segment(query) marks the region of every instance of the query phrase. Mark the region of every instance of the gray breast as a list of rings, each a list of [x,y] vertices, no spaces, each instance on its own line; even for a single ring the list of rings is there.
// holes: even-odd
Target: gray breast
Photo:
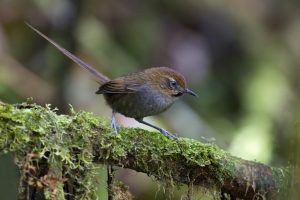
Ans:
[[[108,104],[111,108],[120,113],[128,117],[135,118],[142,118],[148,116],[155,115],[164,111],[170,107],[174,103],[175,98],[166,95],[160,92],[145,86],[139,90],[133,93],[111,94],[104,94]]]

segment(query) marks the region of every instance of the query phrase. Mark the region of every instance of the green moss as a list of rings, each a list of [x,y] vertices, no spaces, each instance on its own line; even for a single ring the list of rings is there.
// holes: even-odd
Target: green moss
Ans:
[[[58,115],[49,106],[43,107],[32,104],[23,103],[15,106],[4,104],[0,104],[0,148],[2,152],[14,152],[18,163],[23,163],[25,155],[32,154],[38,155],[38,159],[46,159],[49,166],[56,169],[60,161],[64,168],[62,174],[56,173],[57,179],[65,177],[71,177],[78,183],[80,188],[77,192],[83,196],[87,196],[92,197],[95,190],[95,186],[89,177],[94,173],[93,154],[89,141],[93,139],[93,134],[89,134],[91,130],[97,131],[97,127],[103,123],[102,120],[96,118],[90,113],[81,112],[75,113],[73,110],[71,116]],[[49,192],[54,190],[46,190],[45,195],[49,197]],[[43,177],[34,177],[40,179]]]
[[[29,180],[29,185],[43,187],[46,197],[63,197],[63,189],[62,185],[66,182],[76,183],[75,199],[96,199],[96,163],[107,163],[125,167],[146,173],[151,177],[166,183],[167,187],[172,187],[175,182],[191,185],[202,185],[208,188],[220,188],[224,180],[230,178],[234,172],[239,159],[233,157],[213,144],[204,144],[198,141],[182,138],[175,140],[168,138],[157,132],[150,132],[142,129],[120,128],[117,134],[111,129],[108,120],[96,117],[90,112],[76,112],[71,106],[69,115],[58,115],[48,104],[44,107],[27,103],[12,105],[0,103],[0,152],[13,152],[21,171],[23,183]],[[284,172],[273,170],[280,183],[285,184]],[[25,173],[29,166],[34,169],[32,173],[33,179]],[[45,164],[44,173],[34,171]]]
[[[290,183],[289,180],[291,180],[291,177],[287,177],[289,178],[285,177],[291,173],[288,172],[292,171],[290,166],[285,168],[272,168],[273,175],[274,181],[275,179],[274,183],[276,184],[276,188],[281,188],[282,191],[278,191],[279,194],[280,192],[280,197],[285,198],[287,198],[290,194],[287,192],[291,192],[287,189],[290,187]]]
[[[1,119],[0,129],[2,133],[0,137],[0,148],[4,151],[11,151],[16,153],[17,157],[20,161],[26,154],[31,153],[38,154],[40,158],[45,158],[50,166],[54,166],[61,161],[65,171],[60,175],[63,177],[71,177],[81,186],[78,193],[84,196],[92,197],[95,191],[94,183],[90,178],[94,173],[95,166],[93,162],[95,150],[94,151],[93,146],[99,146],[97,158],[103,162],[115,163],[117,165],[124,166],[124,160],[133,155],[135,164],[137,170],[141,170],[158,179],[172,182],[174,177],[179,179],[182,175],[178,168],[182,168],[181,164],[185,163],[191,170],[200,167],[213,166],[212,170],[222,165],[222,160],[226,157],[226,153],[213,144],[204,144],[188,139],[171,140],[160,133],[149,132],[141,129],[132,129],[120,128],[119,134],[115,134],[109,127],[107,120],[95,117],[92,113],[86,112],[76,112],[71,106],[70,111],[70,116],[56,114],[55,109],[51,109],[49,105],[43,107],[33,104],[23,103],[15,106],[4,104],[0,105]],[[216,179],[221,183],[223,175],[218,173],[225,170],[214,170]],[[186,182],[192,181],[196,177],[189,171]],[[176,163],[177,160],[182,160],[182,163]],[[91,142],[98,142],[92,146]]]

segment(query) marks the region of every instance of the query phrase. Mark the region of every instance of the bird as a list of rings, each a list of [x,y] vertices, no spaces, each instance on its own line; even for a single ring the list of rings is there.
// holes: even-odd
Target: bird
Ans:
[[[187,82],[184,76],[180,73],[171,68],[165,67],[153,67],[137,72],[111,79],[100,72],[93,67],[74,55],[45,35],[28,23],[25,22],[27,26],[39,35],[48,41],[62,53],[81,67],[87,70],[97,78],[100,85],[98,91],[97,89],[96,94],[103,94],[107,104],[111,107],[112,111],[111,127],[117,132],[118,126],[115,117],[116,113],[119,113],[127,117],[133,118],[140,123],[152,127],[168,137],[177,139],[176,135],[168,132],[167,130],[145,121],[144,118],[150,116],[156,115],[165,111],[180,97],[186,94],[196,96],[198,95],[187,87]]]

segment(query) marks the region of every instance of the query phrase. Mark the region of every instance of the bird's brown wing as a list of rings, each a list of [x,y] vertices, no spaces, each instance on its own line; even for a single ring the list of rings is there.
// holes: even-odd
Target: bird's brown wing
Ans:
[[[118,78],[107,82],[100,86],[99,89],[96,93],[96,94],[115,93],[134,93],[140,90],[143,85],[144,85],[142,80],[131,78],[129,81],[128,79],[123,77],[124,78]]]

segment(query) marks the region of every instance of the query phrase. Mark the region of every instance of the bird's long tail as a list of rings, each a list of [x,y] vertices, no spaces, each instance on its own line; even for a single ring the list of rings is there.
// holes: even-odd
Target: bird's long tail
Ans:
[[[77,64],[83,68],[87,70],[98,78],[100,79],[100,84],[102,84],[110,80],[110,79],[101,73],[93,67],[77,57],[59,45],[51,39],[29,24],[25,22],[25,24],[38,34],[49,42],[53,45],[60,51],[69,58]]]

